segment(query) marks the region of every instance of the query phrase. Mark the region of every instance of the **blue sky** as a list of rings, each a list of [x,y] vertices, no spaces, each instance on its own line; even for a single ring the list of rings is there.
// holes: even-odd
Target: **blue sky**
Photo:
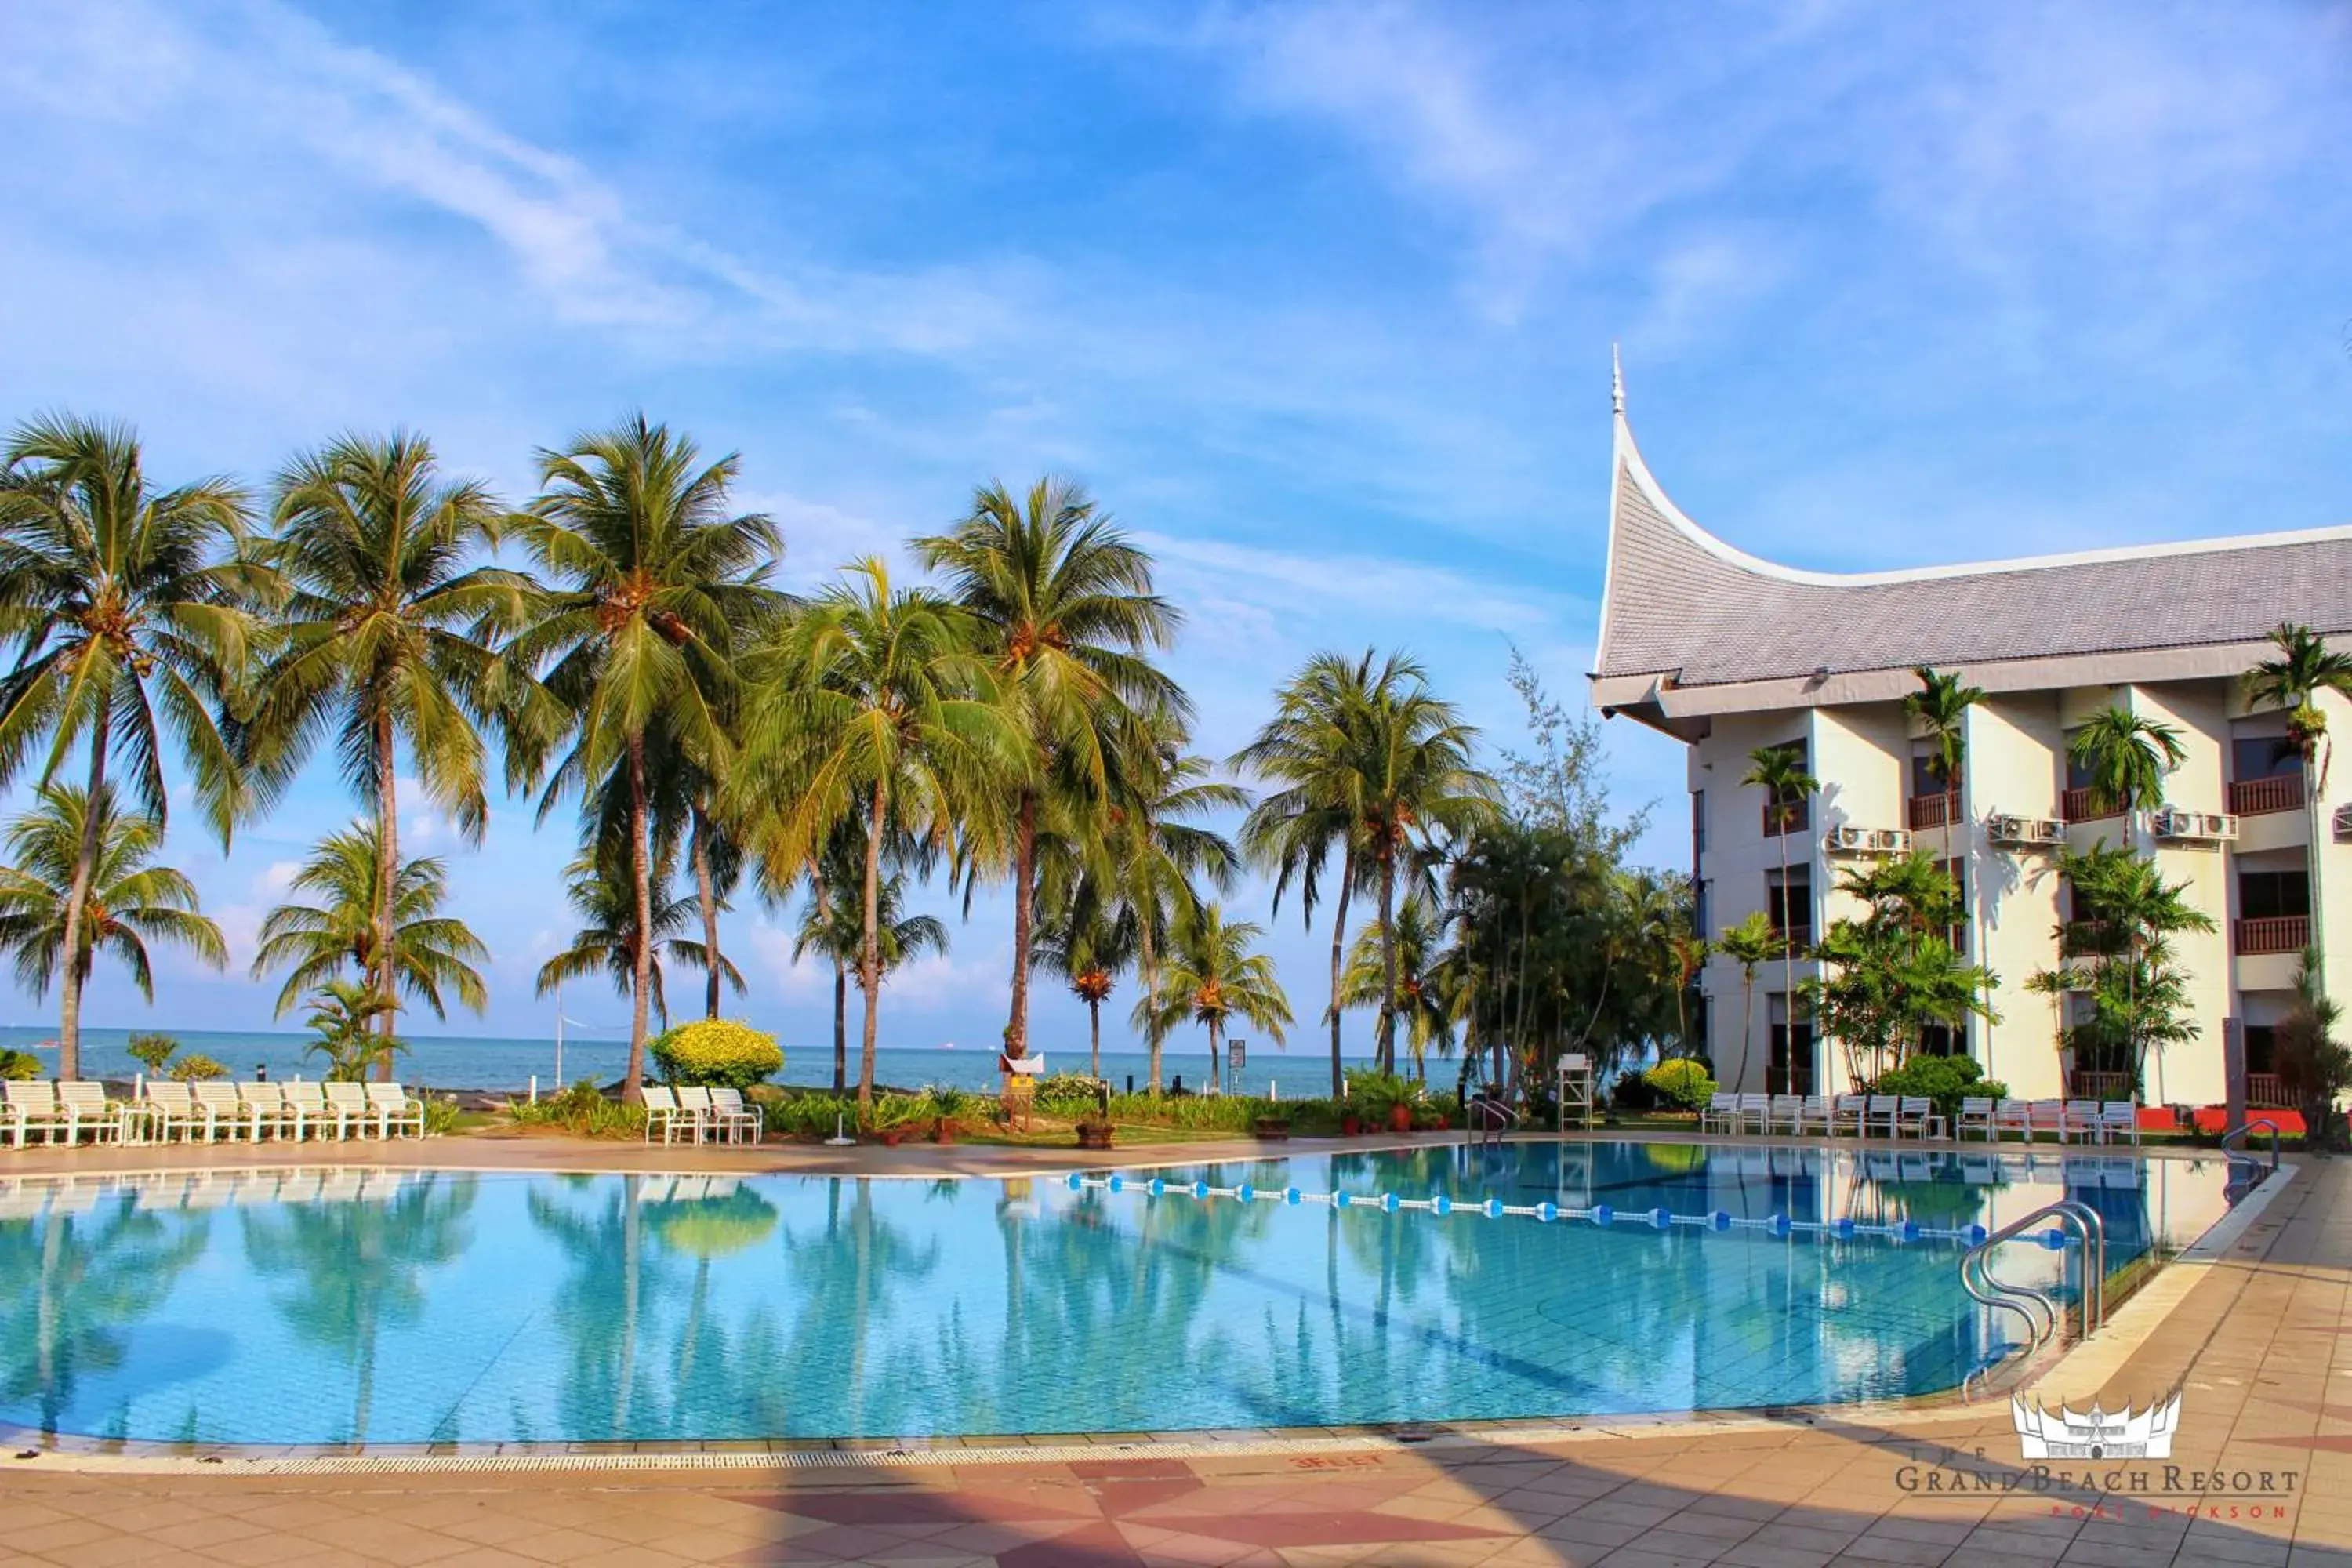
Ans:
[[[793,584],[951,519],[977,480],[1074,472],[1155,550],[1192,622],[1174,665],[1200,700],[1203,749],[1226,752],[1261,719],[1274,679],[1319,647],[1404,646],[1500,737],[1517,730],[1503,671],[1514,640],[1572,701],[1590,658],[1605,527],[1609,345],[1622,342],[1633,423],[1660,477],[1693,516],[1758,554],[1837,570],[2343,522],[2352,475],[2352,14],[2341,5],[1074,5],[781,6],[0,0],[0,98],[9,103],[11,221],[0,233],[0,420],[57,406],[137,420],[159,476],[266,475],[293,450],[344,428],[420,427],[452,465],[527,495],[530,449],[639,406],[745,458],[742,499],[782,525]],[[409,846],[450,854],[459,907],[497,952],[485,1033],[543,1033],[528,977],[569,923],[558,887],[572,833],[509,804],[476,852],[413,805]],[[324,766],[224,859],[188,816],[172,849],[241,948],[305,844],[351,812]],[[1009,942],[987,904],[885,1003],[888,1043],[989,1042],[1001,1021]],[[98,1024],[262,1025],[274,991],[166,960],[156,1013],[103,977],[90,1005]],[[817,1045],[830,987],[789,963],[778,916],[746,908],[729,921],[756,1019]],[[1612,768],[1622,802],[1664,801],[1649,856],[1681,857],[1679,750],[1612,725]],[[1302,1018],[1319,1011],[1321,946],[1286,909],[1272,941]],[[1081,1039],[1082,1010],[1047,990],[1037,1026],[1050,1050]]]

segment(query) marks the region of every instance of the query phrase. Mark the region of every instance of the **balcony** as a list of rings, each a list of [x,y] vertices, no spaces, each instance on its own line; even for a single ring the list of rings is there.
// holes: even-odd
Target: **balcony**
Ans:
[[[2063,790],[2061,798],[2061,816],[2067,823],[2082,823],[2122,815],[2120,805],[2101,800],[2094,788],[2086,786]]]
[[[2137,1099],[2137,1091],[2132,1073],[2075,1069],[2066,1074],[2066,1093],[2069,1098],[2102,1100],[2125,1100]]]
[[[2274,1073],[2251,1073],[2246,1074],[2246,1104],[2250,1110],[2283,1110],[2293,1109],[2284,1090],[2282,1075]]]
[[[2306,915],[2242,919],[2235,921],[2233,951],[2241,955],[2299,952],[2309,942],[2309,920]]]
[[[1960,820],[1959,802],[1957,791],[1914,796],[1907,802],[1907,826],[1914,831],[1945,827]]]
[[[2228,788],[2228,808],[2231,813],[2241,816],[2252,816],[2301,809],[2305,803],[2303,779],[2299,773],[2232,782]]]
[[[1810,802],[1801,800],[1794,802],[1767,802],[1762,808],[1763,835],[1769,838],[1808,831],[1811,820]]]

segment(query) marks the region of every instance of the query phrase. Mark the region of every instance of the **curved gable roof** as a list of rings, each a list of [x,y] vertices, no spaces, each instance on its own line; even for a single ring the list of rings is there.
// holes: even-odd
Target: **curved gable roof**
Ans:
[[[1906,669],[1921,663],[1948,669],[2011,661],[2254,643],[2284,620],[2331,633],[2352,630],[2352,527],[1906,571],[1843,574],[1792,570],[1747,555],[1697,527],[1666,497],[1643,463],[1620,411],[1617,417],[1608,565],[1595,679],[1622,691],[1633,681],[1657,690]]]

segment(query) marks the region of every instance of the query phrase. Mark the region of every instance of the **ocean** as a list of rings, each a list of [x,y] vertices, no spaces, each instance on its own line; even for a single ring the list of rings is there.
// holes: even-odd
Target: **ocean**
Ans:
[[[410,1036],[394,1074],[404,1083],[444,1089],[526,1091],[534,1074],[542,1091],[587,1077],[604,1085],[618,1081],[625,1068],[627,1043],[604,1037],[566,1039],[559,1073],[554,1042],[551,1039]],[[304,1053],[310,1035],[277,1031],[140,1030],[172,1033],[184,1053],[205,1055],[223,1064],[234,1079],[250,1079],[264,1065],[270,1079],[317,1078],[322,1058]],[[938,1085],[993,1091],[1000,1083],[993,1049],[878,1048],[877,1082],[902,1089]],[[1308,1097],[1328,1092],[1328,1042],[1302,1042],[1288,1051],[1253,1041],[1238,1087],[1251,1093]],[[145,1069],[126,1053],[131,1029],[84,1028],[82,1038],[84,1076],[128,1080]],[[1197,1089],[1208,1066],[1205,1037],[1192,1030],[1170,1040],[1163,1053],[1163,1073]],[[814,1047],[787,1047],[782,1083],[829,1088],[833,1079],[830,1040]],[[1139,1088],[1148,1082],[1149,1058],[1143,1052],[1105,1050],[1103,1074],[1122,1089],[1130,1077]],[[54,1026],[0,1026],[0,1047],[34,1050],[55,1038]],[[1087,1070],[1089,1056],[1083,1050],[1045,1052],[1047,1072]],[[853,1035],[847,1069],[853,1085],[858,1069],[858,1046]],[[55,1074],[56,1051],[37,1048],[47,1072]]]

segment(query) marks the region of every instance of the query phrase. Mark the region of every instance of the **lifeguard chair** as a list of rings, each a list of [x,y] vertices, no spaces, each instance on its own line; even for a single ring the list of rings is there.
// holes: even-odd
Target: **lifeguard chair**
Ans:
[[[1007,1130],[1025,1132],[1031,1130],[1037,1080],[1043,1075],[1044,1060],[1040,1056],[1012,1057],[1000,1054],[999,1068],[1004,1078],[1001,1098],[1001,1112]]]

